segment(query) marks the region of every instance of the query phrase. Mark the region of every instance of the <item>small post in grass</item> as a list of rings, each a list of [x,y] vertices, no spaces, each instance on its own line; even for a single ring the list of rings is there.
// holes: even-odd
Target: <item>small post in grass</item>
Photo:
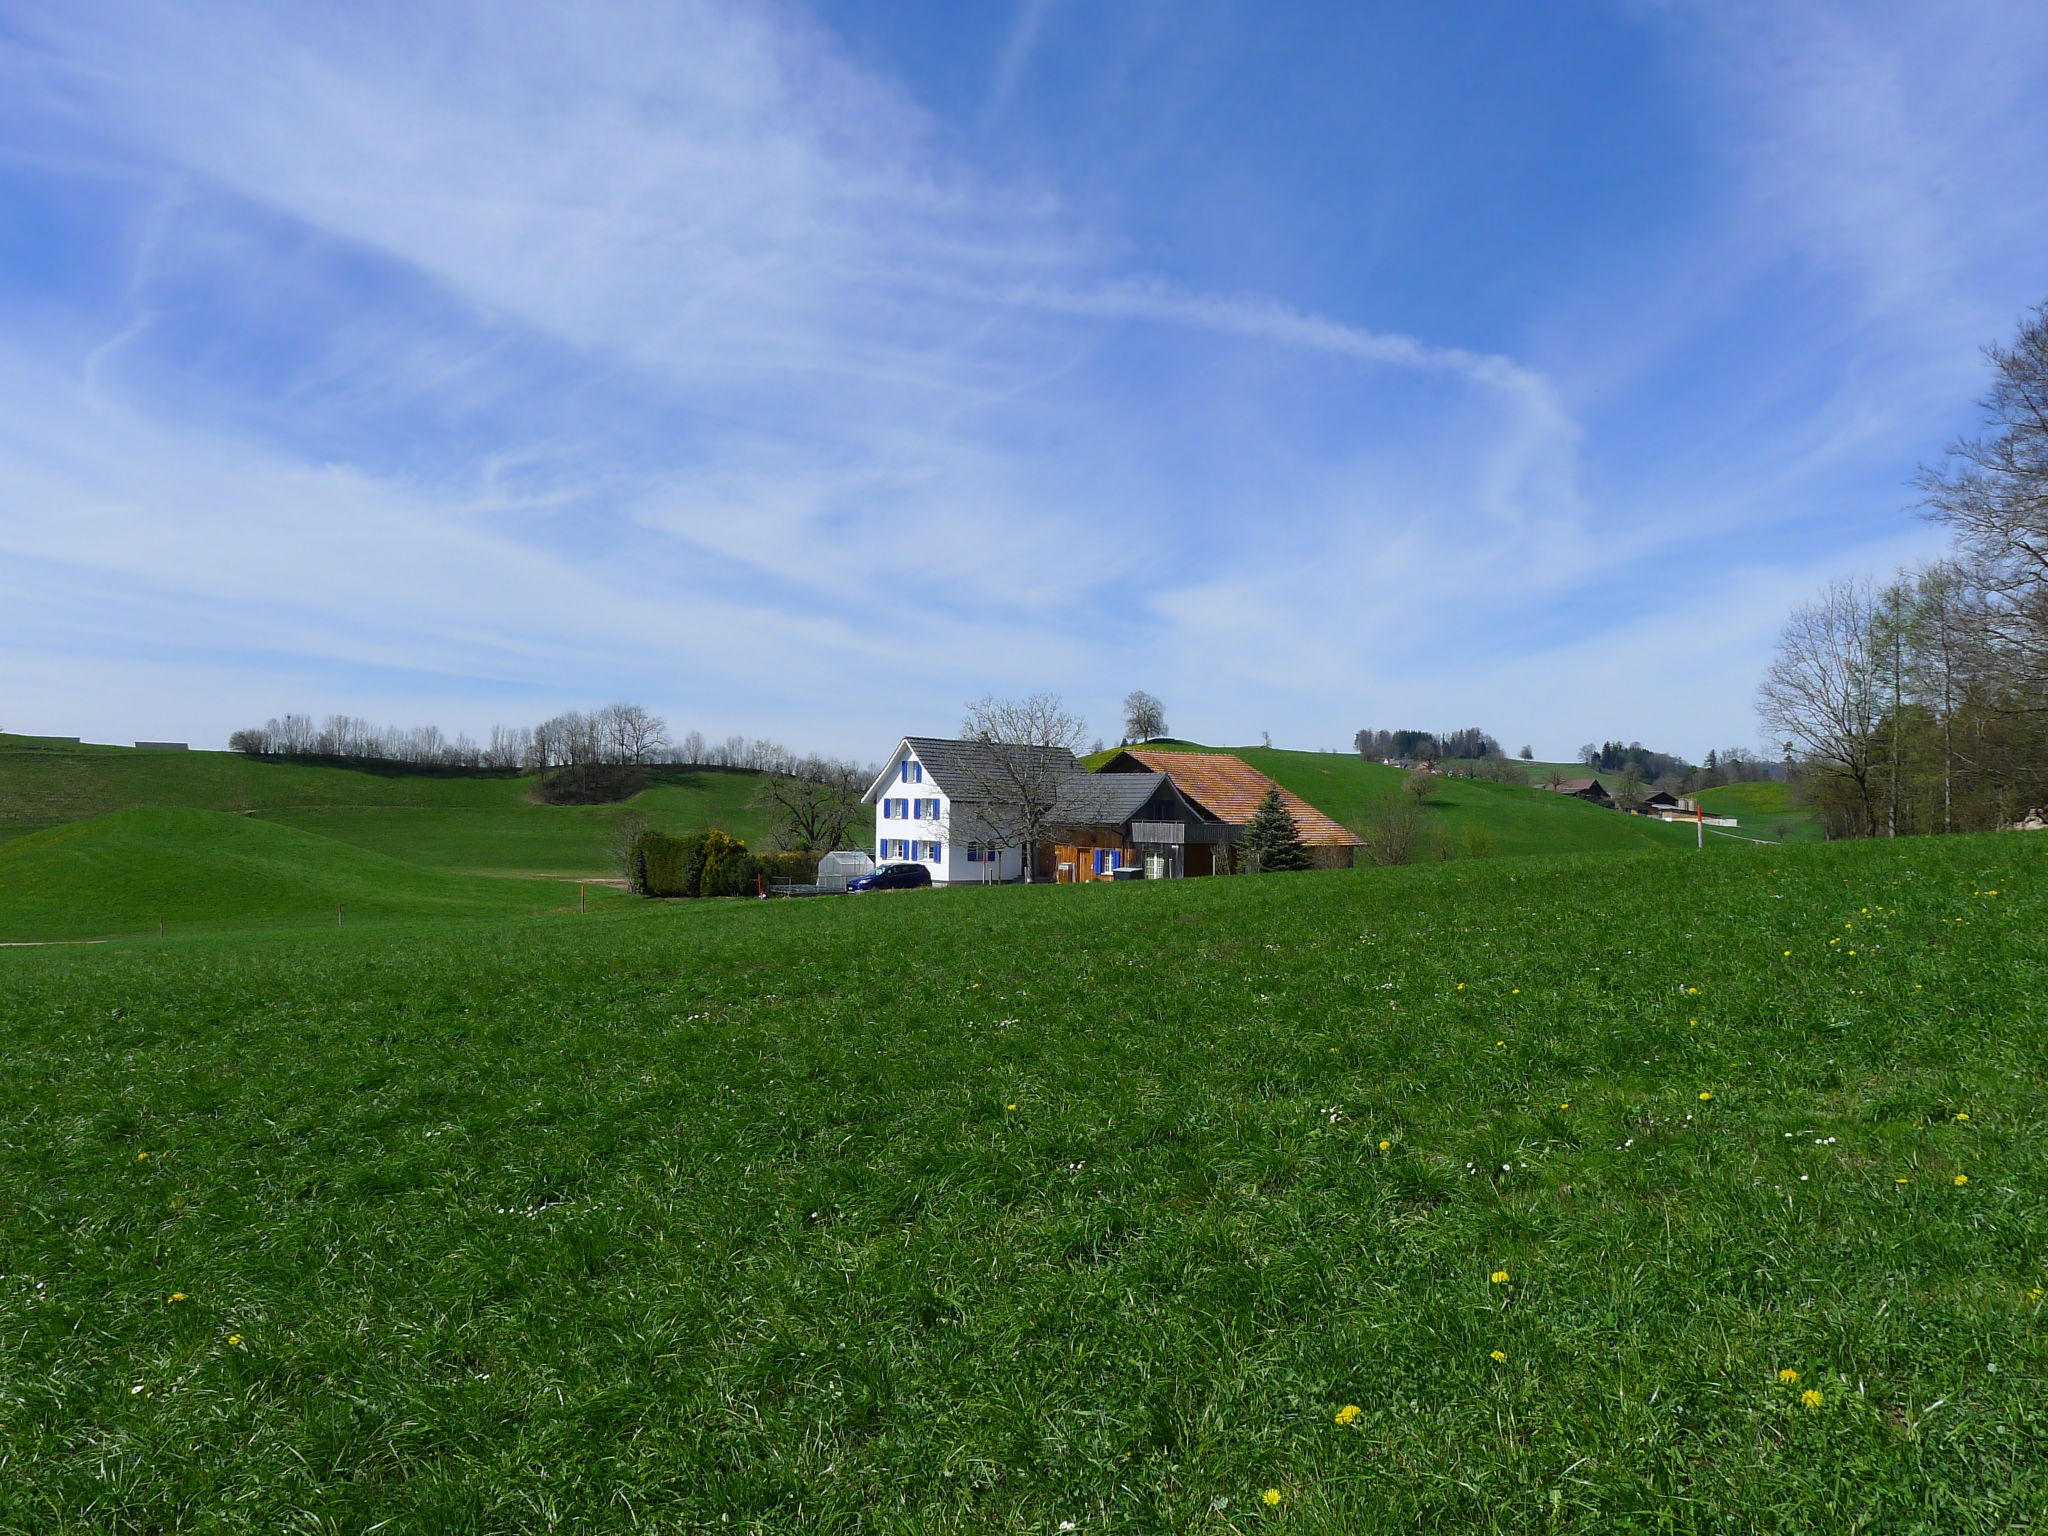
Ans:
[[[344,903],[337,902],[337,927],[345,927],[344,912]]]
[[[587,888],[584,883],[579,883],[579,913],[587,913]]]
[[[1703,851],[1704,839],[1704,809],[1702,805],[1696,807],[1696,838],[1698,848]]]

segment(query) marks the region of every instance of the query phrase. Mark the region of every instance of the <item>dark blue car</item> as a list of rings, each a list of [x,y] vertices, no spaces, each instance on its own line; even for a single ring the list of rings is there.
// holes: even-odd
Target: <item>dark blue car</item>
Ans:
[[[848,882],[846,889],[849,893],[873,891],[929,888],[932,883],[930,871],[925,865],[913,863],[896,863],[883,866],[868,874],[855,877]]]

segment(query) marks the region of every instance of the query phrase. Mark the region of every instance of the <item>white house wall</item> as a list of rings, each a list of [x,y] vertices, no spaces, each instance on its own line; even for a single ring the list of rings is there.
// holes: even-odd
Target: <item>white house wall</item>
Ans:
[[[1014,848],[1001,850],[994,861],[969,861],[965,855],[968,841],[976,840],[983,826],[971,806],[957,811],[952,801],[926,772],[922,782],[903,782],[901,770],[906,762],[917,763],[914,751],[905,744],[890,759],[875,802],[876,864],[915,862],[928,868],[935,884],[997,883],[1022,879],[1022,852]],[[938,815],[908,818],[883,815],[890,801],[938,801]],[[907,859],[895,852],[895,844],[906,841],[916,846],[919,855]],[[924,856],[923,845],[938,843],[939,858]]]

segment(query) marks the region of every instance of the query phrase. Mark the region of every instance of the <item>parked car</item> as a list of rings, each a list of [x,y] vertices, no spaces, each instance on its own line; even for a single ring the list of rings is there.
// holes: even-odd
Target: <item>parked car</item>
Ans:
[[[928,888],[932,885],[930,870],[924,864],[910,863],[897,863],[882,866],[870,874],[859,876],[848,881],[846,889],[849,893],[874,891]]]

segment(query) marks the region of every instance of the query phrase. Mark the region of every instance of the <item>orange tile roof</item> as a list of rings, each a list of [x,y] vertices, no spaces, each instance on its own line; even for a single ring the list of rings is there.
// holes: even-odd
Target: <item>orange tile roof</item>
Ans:
[[[1268,789],[1276,788],[1294,821],[1303,845],[1364,847],[1363,839],[1238,758],[1229,754],[1130,749],[1119,753],[1143,765],[1149,771],[1167,773],[1186,795],[1227,823],[1240,826],[1247,822]]]

